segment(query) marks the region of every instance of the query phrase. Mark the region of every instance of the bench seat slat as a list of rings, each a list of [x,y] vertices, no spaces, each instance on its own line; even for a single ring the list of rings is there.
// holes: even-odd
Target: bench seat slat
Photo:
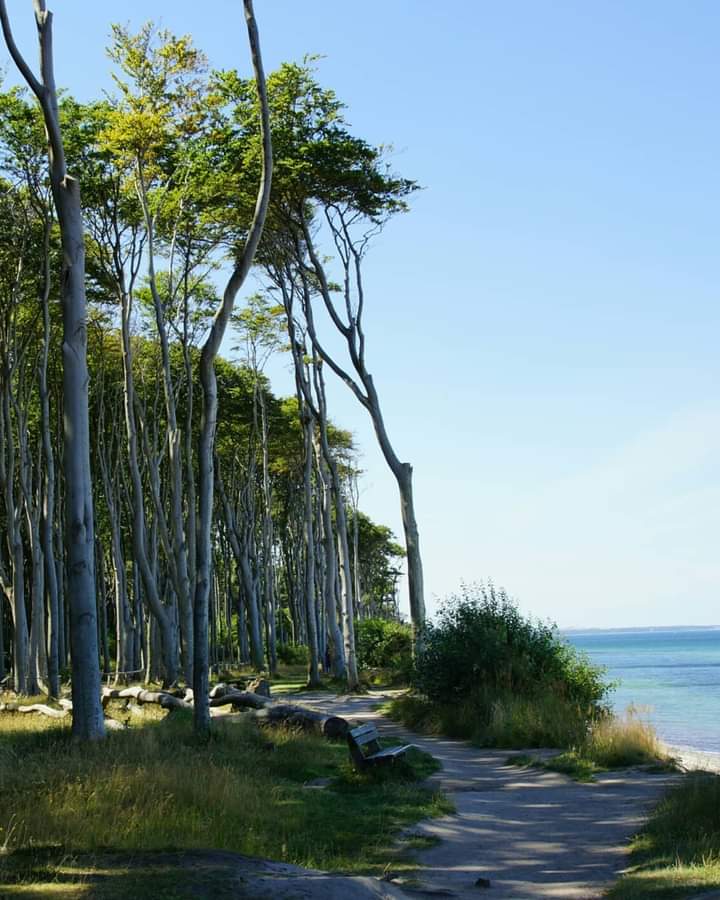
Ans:
[[[368,760],[371,760],[400,755],[413,747],[415,745],[406,745],[397,747],[383,749],[367,757]]]
[[[354,736],[360,735],[366,732],[376,732],[377,730],[376,726],[370,723],[363,725],[359,726],[356,728],[352,729],[350,733]]]

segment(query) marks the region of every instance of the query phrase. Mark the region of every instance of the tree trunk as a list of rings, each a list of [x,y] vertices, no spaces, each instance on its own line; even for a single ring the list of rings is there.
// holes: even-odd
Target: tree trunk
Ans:
[[[48,604],[48,676],[50,697],[58,698],[60,690],[59,670],[60,666],[59,643],[60,615],[56,563],[53,540],[53,529],[55,525],[55,461],[51,438],[49,391],[47,377],[50,337],[49,299],[51,282],[50,273],[50,223],[49,218],[46,222],[44,237],[44,282],[42,299],[43,317],[43,347],[39,375],[42,445],[45,476],[41,539],[44,564],[45,585]]]
[[[10,562],[11,583],[7,592],[10,602],[13,625],[13,687],[18,694],[27,694],[29,686],[29,638],[25,594],[25,556],[20,524],[20,511],[16,500],[15,487],[16,450],[12,422],[10,396],[11,388],[9,367],[6,362],[5,367],[2,400],[0,411],[0,482],[3,488],[6,520],[8,557]]]
[[[338,576],[336,550],[332,522],[330,479],[319,443],[316,438],[316,453],[317,465],[320,481],[320,490],[323,556],[325,561],[323,577],[323,594],[326,613],[327,631],[330,641],[331,663],[333,676],[340,679],[346,677],[346,669],[345,648],[342,633],[338,624],[336,596],[336,588]]]
[[[142,168],[140,166],[140,195],[148,239],[147,253],[148,259],[148,278],[152,296],[157,330],[160,343],[164,394],[167,422],[170,469],[170,509],[172,552],[169,558],[180,606],[183,667],[187,684],[192,684],[193,662],[193,618],[187,547],[182,509],[183,485],[182,439],[178,424],[174,390],[171,373],[169,343],[163,305],[158,291],[154,263],[154,219],[148,205]]]
[[[177,641],[170,616],[159,595],[157,583],[148,558],[147,529],[144,494],[138,456],[138,440],[136,419],[132,345],[130,331],[130,319],[132,307],[132,299],[126,291],[121,292],[121,329],[124,382],[124,406],[128,448],[128,464],[132,489],[132,503],[133,523],[132,534],[133,554],[142,583],[144,592],[152,614],[157,620],[162,639],[162,658],[165,671],[163,680],[167,686],[177,681]]]
[[[217,383],[214,367],[215,360],[234,306],[235,299],[251,267],[262,232],[269,202],[272,171],[272,158],[269,111],[257,29],[251,0],[243,0],[257,91],[260,104],[263,170],[253,219],[242,255],[229,280],[209,333],[201,351],[200,366],[200,379],[203,395],[203,409],[201,422],[198,459],[199,475],[198,497],[199,509],[197,552],[197,579],[194,610],[195,644],[193,689],[196,698],[194,720],[198,733],[206,733],[211,725],[207,698],[209,678],[208,667],[208,608],[210,589],[212,547],[211,534],[214,482],[214,447],[217,418]]]
[[[315,547],[313,521],[312,467],[313,459],[312,430],[312,418],[301,397],[302,422],[305,451],[304,486],[304,537],[305,559],[305,602],[307,637],[309,652],[308,684],[313,687],[320,686],[319,660],[316,607],[315,570]]]
[[[67,173],[59,117],[52,51],[52,15],[46,8],[45,0],[35,0],[35,15],[40,47],[41,83],[36,79],[16,47],[9,24],[5,0],[0,0],[0,18],[5,39],[12,57],[40,103],[48,136],[50,181],[60,229],[63,259],[61,285],[63,320],[63,404],[65,424],[63,457],[66,492],[66,565],[70,608],[72,655],[73,736],[85,740],[102,738],[105,732],[100,697],[100,676],[97,640],[94,563],[94,523],[90,457],[87,356],[87,316],[85,290],[85,251],[79,183]]]

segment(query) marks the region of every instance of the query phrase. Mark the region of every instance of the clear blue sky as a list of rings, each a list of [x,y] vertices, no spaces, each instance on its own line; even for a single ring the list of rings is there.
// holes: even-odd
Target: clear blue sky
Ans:
[[[720,117],[718,113],[720,5],[713,1],[514,2],[397,0],[351,2],[255,0],[267,69],[310,52],[324,54],[319,77],[347,103],[353,128],[369,141],[394,143],[396,169],[426,186],[412,208],[382,234],[368,260],[368,353],[398,452],[415,465],[416,492],[430,603],[468,581],[491,576],[536,615],[552,617],[562,625],[720,624],[720,414],[718,384],[720,209]],[[103,50],[110,22],[158,18],[174,32],[191,32],[215,66],[249,68],[240,0],[88,2],[55,0],[58,81],[85,98],[109,82]],[[376,450],[362,411],[340,385],[332,394],[332,415],[354,431],[366,457],[363,503],[370,515],[400,531],[395,488]],[[11,3],[19,38],[34,58],[31,1]],[[290,380],[279,370],[277,390],[290,390]]]

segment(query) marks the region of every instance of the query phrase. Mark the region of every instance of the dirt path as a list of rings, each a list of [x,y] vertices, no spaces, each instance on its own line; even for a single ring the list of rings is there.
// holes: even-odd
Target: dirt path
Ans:
[[[424,869],[420,875],[424,886],[458,898],[517,898],[523,900],[538,898],[598,898],[626,865],[626,846],[650,808],[678,776],[650,774],[632,769],[601,775],[595,784],[579,784],[560,774],[506,766],[508,751],[480,750],[465,743],[442,738],[416,735],[381,716],[375,708],[388,694],[345,697],[313,692],[294,696],[295,700],[358,721],[374,721],[382,733],[396,735],[439,758],[444,768],[428,780],[451,795],[457,814],[421,823],[411,831],[442,839],[437,846],[418,855]],[[476,886],[477,879],[490,879],[490,889]]]

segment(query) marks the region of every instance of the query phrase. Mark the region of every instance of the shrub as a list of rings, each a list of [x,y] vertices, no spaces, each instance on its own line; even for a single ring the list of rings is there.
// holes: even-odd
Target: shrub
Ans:
[[[393,712],[405,722],[422,720],[425,730],[438,731],[453,736],[470,738],[489,746],[574,746],[585,739],[590,723],[607,715],[607,695],[611,686],[601,678],[604,672],[562,639],[555,626],[524,617],[505,592],[490,584],[465,587],[441,606],[436,624],[429,624],[424,634],[422,649],[415,663],[413,685],[423,697],[395,704]]]
[[[533,697],[549,688],[563,698],[584,708],[602,708],[610,686],[601,678],[603,671],[561,639],[555,626],[525,618],[503,590],[498,590],[492,585],[463,586],[461,594],[450,598],[440,609],[437,625],[428,625],[424,636],[423,649],[416,663],[415,686],[431,700],[447,702],[480,694],[491,695],[508,692],[523,697]]]
[[[286,665],[306,665],[309,660],[309,653],[308,649],[305,645],[293,644],[282,644],[277,647],[277,656],[279,661]]]
[[[358,663],[361,669],[384,669],[400,679],[409,679],[412,669],[412,630],[410,626],[399,622],[374,618],[361,620],[356,623],[355,632]]]

